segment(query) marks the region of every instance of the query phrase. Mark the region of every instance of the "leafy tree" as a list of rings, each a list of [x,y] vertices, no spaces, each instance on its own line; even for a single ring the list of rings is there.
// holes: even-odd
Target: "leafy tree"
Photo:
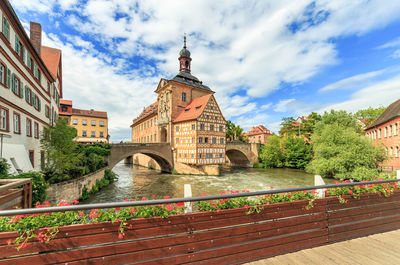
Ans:
[[[48,126],[44,128],[41,140],[41,145],[45,152],[48,161],[47,162],[44,167],[44,172],[47,180],[51,182],[57,182],[69,179],[69,171],[75,168],[80,164],[83,157],[82,153],[78,152],[77,147],[77,143],[72,140],[77,136],[77,132],[75,128],[69,126],[66,119],[61,119],[56,122],[55,127]]]
[[[284,165],[284,156],[282,151],[280,137],[276,135],[271,135],[273,136],[269,136],[267,140],[267,144],[261,146],[259,153],[259,157],[263,166],[268,168],[275,167],[283,167]]]
[[[297,130],[297,135],[298,133],[298,126],[294,126],[295,122],[296,124],[296,119],[292,117],[283,117],[282,120],[281,124],[280,122],[281,128],[279,134],[280,136],[287,135],[295,135],[296,133],[296,128]]]
[[[304,169],[311,159],[312,153],[312,146],[305,141],[302,137],[291,136],[282,138],[282,144],[284,159],[284,167]]]
[[[322,120],[316,126],[314,135],[311,138],[313,143],[314,155],[313,159],[306,168],[308,172],[319,174],[325,177],[346,178],[353,178],[357,177],[358,179],[374,177],[366,174],[371,174],[375,175],[378,163],[384,161],[385,157],[385,152],[383,148],[374,146],[371,140],[366,137],[362,136],[359,130],[360,126],[356,119],[353,115],[343,111],[337,111],[331,110],[331,112],[327,112],[322,116]]]
[[[359,110],[355,113],[355,117],[358,119],[364,119],[364,122],[366,126],[368,126],[372,124],[383,112],[386,108],[381,106],[382,107],[374,108],[370,107],[366,109],[363,109]]]
[[[239,125],[236,126],[232,121],[228,120],[227,123],[226,127],[227,127],[226,133],[226,137],[227,141],[232,141],[237,140],[245,142],[249,141],[242,135],[243,131],[243,127],[242,129]]]
[[[318,114],[314,112],[310,113],[306,118],[302,118],[300,125],[299,125],[297,120],[292,117],[285,117],[282,119],[281,126],[279,133],[280,136],[298,136],[299,134],[299,128],[300,130],[300,135],[304,136],[309,142],[311,138],[312,133],[313,134],[316,123],[320,121],[322,117]]]

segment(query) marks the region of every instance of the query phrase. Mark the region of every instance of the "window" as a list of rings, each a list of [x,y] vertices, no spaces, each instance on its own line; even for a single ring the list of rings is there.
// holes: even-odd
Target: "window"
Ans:
[[[395,157],[398,158],[399,156],[399,148],[400,147],[396,146],[395,153]]]
[[[176,144],[179,144],[179,138],[176,138]]]
[[[208,143],[208,137],[204,137],[204,143]]]
[[[49,118],[50,116],[50,107],[47,105],[45,105],[45,117]]]
[[[32,104],[32,97],[31,93],[32,95],[31,89],[29,89],[26,85],[25,87],[25,98],[26,102],[30,104],[31,106]]]
[[[200,124],[200,130],[205,130],[205,125],[204,124]]]
[[[384,132],[384,137],[387,137],[388,133],[388,129],[386,126]]]
[[[104,132],[100,132],[100,136],[99,134],[100,137],[104,137]]]
[[[9,27],[10,28],[8,20],[7,21],[6,17],[3,17],[3,23],[2,32],[4,36],[5,36],[8,41],[10,37],[9,31]]]
[[[104,127],[104,121],[100,121],[99,124],[100,127]]]
[[[187,154],[185,152],[184,157],[185,158],[187,158]]]
[[[147,136],[147,142],[149,142],[149,136]]]
[[[87,125],[87,120],[85,119],[83,120],[82,121],[82,125]]]
[[[94,120],[92,120],[91,123],[92,126],[96,126],[96,121]]]
[[[394,130],[394,135],[397,136],[398,134],[398,123],[395,123]]]
[[[6,68],[4,64],[0,62],[0,83],[4,85],[6,84]]]
[[[33,136],[32,135],[32,123],[30,119],[28,118],[26,118],[26,135],[29,137]]]
[[[381,130],[382,132],[381,128],[379,128],[378,133],[378,138],[381,139]]]
[[[168,103],[169,99],[169,95],[170,94],[166,93],[166,100]]]
[[[41,150],[40,153],[40,158],[41,168],[43,171],[44,167],[45,159],[45,154],[43,150]]]
[[[221,154],[220,152],[219,157],[222,158],[223,156],[222,152]]]
[[[191,143],[195,143],[195,137],[192,137]]]
[[[210,125],[210,131],[214,131],[214,125]]]
[[[91,137],[95,137],[96,133],[95,135],[95,131],[91,131]]]
[[[213,154],[210,154],[209,157],[212,158],[213,158]]]
[[[12,88],[11,88],[14,94],[18,96],[20,96],[20,81],[18,77],[14,74],[12,74]]]
[[[215,138],[214,136],[212,140],[213,144],[216,144],[217,142],[216,136]]]
[[[192,124],[192,130],[195,130],[195,124]]]
[[[15,47],[15,51],[20,57],[21,55],[21,45],[19,41],[18,35],[16,33],[15,36],[15,45],[14,49]]]
[[[82,136],[85,137],[87,136],[87,134],[86,130],[83,130],[82,132]]]
[[[14,124],[14,133],[19,134],[21,134],[20,121],[20,114],[14,112],[13,116],[14,120],[13,118]]]
[[[9,131],[8,120],[8,110],[0,106],[0,130],[3,131]]]
[[[194,158],[194,154],[191,154],[191,158],[193,159]]]
[[[153,139],[153,135],[150,135],[150,140],[152,143]]]
[[[223,132],[223,126],[220,126],[219,129],[220,132]]]
[[[73,119],[73,124],[76,125],[78,124],[78,120],[77,119]]]
[[[154,135],[154,141],[156,142],[157,141],[157,137],[155,133]]]
[[[203,137],[199,137],[199,143],[203,143]]]
[[[220,138],[220,144],[224,144],[224,138]]]
[[[182,93],[182,101],[185,102],[186,102],[186,93]]]
[[[179,132],[179,126],[176,126],[176,132]]]
[[[200,152],[199,157],[200,158],[202,158],[202,154]]]
[[[34,122],[34,136],[35,138],[39,138],[39,124],[36,122]]]
[[[392,135],[392,125],[390,125],[389,128],[389,137],[393,136]]]
[[[29,150],[29,158],[32,165],[33,168],[34,166],[34,150]]]
[[[390,151],[389,156],[392,157],[393,155],[393,147],[390,147]]]

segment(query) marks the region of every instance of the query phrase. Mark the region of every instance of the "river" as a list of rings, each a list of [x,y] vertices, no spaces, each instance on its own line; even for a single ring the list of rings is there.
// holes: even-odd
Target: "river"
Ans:
[[[125,199],[132,199],[136,198],[141,199],[143,196],[151,198],[153,194],[158,198],[162,198],[167,195],[176,198],[183,197],[183,192],[184,184],[191,184],[193,196],[199,196],[205,192],[209,195],[215,195],[225,190],[244,190],[255,191],[269,189],[270,187],[279,188],[309,186],[314,185],[314,176],[301,170],[289,169],[270,169],[248,168],[227,168],[223,169],[221,176],[174,175],[162,173],[157,171],[134,165],[125,165],[122,161],[113,168],[114,172],[119,175],[118,180],[103,189],[95,194],[90,198],[81,203],[95,203],[121,201]],[[324,179],[327,184],[334,181],[331,179]]]

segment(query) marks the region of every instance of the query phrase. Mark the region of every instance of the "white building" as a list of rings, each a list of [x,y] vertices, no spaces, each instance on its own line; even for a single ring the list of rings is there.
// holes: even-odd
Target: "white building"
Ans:
[[[0,15],[1,19],[0,28],[0,141],[3,136],[1,155],[11,164],[11,172],[35,170],[39,170],[44,162],[44,153],[41,149],[39,137],[45,125],[51,124],[57,119],[59,103],[59,99],[62,95],[62,81],[61,50],[41,46],[41,24],[30,22],[30,38],[27,34],[9,2],[5,0],[0,2]]]

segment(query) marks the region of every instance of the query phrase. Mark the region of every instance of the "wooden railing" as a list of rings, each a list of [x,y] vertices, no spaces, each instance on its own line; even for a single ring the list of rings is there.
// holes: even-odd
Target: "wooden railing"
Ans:
[[[389,197],[378,194],[362,194],[358,200],[350,196],[345,196],[346,203],[340,203],[337,197],[320,198],[314,201],[311,208],[308,201],[288,202],[264,205],[263,210],[257,213],[244,208],[224,210],[213,212],[199,212],[159,218],[159,217],[129,220],[127,226],[124,238],[118,238],[119,223],[80,224],[60,227],[57,236],[48,245],[35,241],[29,243],[27,248],[17,251],[14,246],[8,246],[6,242],[19,236],[16,232],[0,232],[0,264],[38,264],[57,263],[80,264],[117,264],[135,262],[142,264],[180,264],[184,263],[205,264],[225,264],[246,262],[335,242],[400,228],[400,192],[396,192]]]
[[[32,179],[28,178],[22,179],[0,179],[0,209],[5,210],[3,209],[24,208],[30,208],[32,204]]]

